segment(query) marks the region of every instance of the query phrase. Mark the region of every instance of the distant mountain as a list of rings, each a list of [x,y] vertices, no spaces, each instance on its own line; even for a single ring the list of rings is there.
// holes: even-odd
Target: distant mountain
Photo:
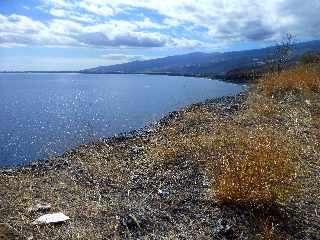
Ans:
[[[263,65],[266,61],[272,59],[275,52],[275,47],[269,47],[267,48],[232,52],[220,53],[207,53],[197,52],[189,54],[172,56],[144,61],[136,61],[123,64],[108,66],[102,66],[90,69],[79,71],[82,73],[103,74],[101,73],[141,73],[162,74],[185,75],[224,75],[232,70],[242,68],[247,68],[259,65]],[[303,53],[310,51],[320,51],[320,41],[310,41],[312,42],[297,43],[294,48],[293,60],[297,60]]]

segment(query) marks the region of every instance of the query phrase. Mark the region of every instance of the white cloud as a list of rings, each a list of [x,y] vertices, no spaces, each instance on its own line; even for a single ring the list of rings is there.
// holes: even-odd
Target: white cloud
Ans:
[[[128,62],[133,61],[137,61],[151,59],[143,55],[139,55],[121,54],[112,54],[108,53],[106,54],[102,54],[101,57],[107,59],[107,60],[118,61],[120,63]]]
[[[13,46],[14,44],[31,45],[70,45],[75,44],[75,40],[71,38],[66,35],[59,35],[55,34],[56,27],[51,29],[47,26],[39,21],[35,21],[30,18],[24,16],[16,15],[10,15],[8,18],[0,14],[0,22],[1,20],[0,29],[0,44],[7,46]]]
[[[162,24],[174,27],[184,24],[193,24],[207,29],[210,36],[219,39],[229,39],[230,41],[245,40],[266,40],[271,39],[283,32],[292,31],[302,35],[319,36],[319,21],[320,4],[319,0],[308,0],[308,3],[303,4],[298,0],[271,0],[265,1],[243,0],[179,0],[175,1],[169,0],[144,0],[140,1],[132,0],[81,0],[76,2],[65,0],[63,4],[69,7],[72,2],[74,8],[81,6],[86,10],[104,16],[110,16],[115,15],[119,12],[125,12],[134,9],[138,10],[147,9],[156,12],[165,18]],[[145,27],[152,26],[146,22]],[[158,29],[162,29],[161,25],[158,25]],[[157,25],[153,24],[154,29]]]
[[[163,29],[167,28],[167,26],[162,24],[157,23],[153,21],[151,21],[151,19],[147,17],[145,17],[143,21],[136,21],[133,23],[139,27],[139,28],[146,29]]]
[[[80,8],[82,8],[91,13],[97,14],[98,15],[107,16],[111,16],[115,14],[115,10],[112,8],[108,6],[103,6],[103,5],[99,3],[94,3],[96,4],[89,2],[91,1],[81,1],[77,3],[77,6]]]
[[[169,26],[172,27],[176,27],[183,24],[182,23],[182,22],[176,19],[172,18],[165,18],[163,22],[164,24]]]
[[[48,27],[50,30],[52,32],[56,34],[71,36],[73,35],[73,36],[83,32],[84,30],[84,26],[79,23],[70,20],[58,19],[54,19],[48,26]]]
[[[139,29],[147,29],[145,28],[155,29],[160,28],[160,25],[153,23],[150,19],[146,18],[142,21],[131,22],[122,20],[111,20],[107,22],[99,24],[86,24],[66,19],[52,19],[49,23],[45,24],[27,17],[18,15],[13,15],[7,16],[0,15],[0,44],[8,46],[9,43],[22,44],[26,45],[63,46],[71,45],[75,46],[112,47],[146,48],[163,47],[185,47],[189,48],[201,46],[202,42],[183,38],[177,38],[157,32],[142,31]],[[64,16],[65,12],[58,12],[58,16]]]
[[[0,33],[10,33],[33,34],[37,33],[42,30],[46,29],[46,26],[42,23],[38,21],[35,21],[28,17],[14,14],[7,17],[0,15],[1,26],[0,24]]]
[[[129,32],[120,33],[112,36],[101,32],[90,32],[88,33],[84,33],[78,36],[77,38],[79,42],[89,45],[97,46],[112,47],[164,47],[169,44],[170,38],[160,34],[156,33]]]
[[[64,17],[69,16],[67,15],[71,12],[63,9],[58,9],[54,8],[50,10],[49,13],[54,16],[59,17]]]
[[[34,20],[26,16],[14,15],[6,16],[0,15],[0,42],[7,45],[12,44],[68,45],[85,46],[108,47],[162,47],[191,48],[208,47],[220,42],[253,41],[267,41],[276,39],[288,31],[303,37],[320,37],[320,19],[317,15],[320,11],[320,0],[308,0],[308,4],[303,4],[298,0],[270,0],[266,1],[240,0],[145,0],[138,1],[134,0],[40,0],[44,4],[38,9],[43,9],[55,18],[44,22]]]
[[[59,18],[61,18],[73,20],[81,22],[90,23],[94,23],[95,21],[95,20],[94,16],[87,14],[80,14],[74,11],[62,9],[57,8],[53,8],[49,10],[49,13],[53,16]]]
[[[74,3],[72,1],[64,0],[40,0],[44,3],[48,5],[55,6],[53,7],[60,8],[73,8]]]

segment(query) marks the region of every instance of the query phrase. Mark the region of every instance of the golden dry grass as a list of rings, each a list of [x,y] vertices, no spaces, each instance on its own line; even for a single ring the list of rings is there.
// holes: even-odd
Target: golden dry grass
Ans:
[[[262,120],[262,118],[272,118],[278,115],[282,111],[281,107],[276,100],[272,98],[266,97],[262,95],[251,94],[251,95],[248,99],[248,103],[249,107],[246,112],[246,113],[251,115],[251,117],[261,118],[259,119]]]
[[[318,65],[299,65],[293,68],[282,72],[278,74],[276,73],[270,73],[266,75],[259,81],[258,86],[263,91],[270,96],[274,94],[280,94],[286,92],[292,92],[296,93],[309,94],[320,90],[320,73]]]
[[[224,203],[236,205],[249,206],[256,206],[260,205],[271,206],[284,203],[287,198],[292,194],[292,186],[295,174],[295,169],[293,145],[289,146],[286,142],[286,138],[279,135],[269,129],[259,129],[254,131],[250,131],[245,128],[234,126],[217,125],[214,133],[210,134],[205,133],[189,136],[180,136],[179,140],[172,138],[162,145],[152,149],[150,153],[152,156],[167,162],[177,161],[177,159],[186,159],[196,161],[205,167],[213,180],[212,191],[217,199]]]
[[[268,128],[264,129],[250,130],[242,128],[234,129],[226,128],[224,134],[215,140],[215,150],[218,157],[213,168],[216,173],[212,190],[217,198],[222,202],[234,205],[249,206],[271,206],[284,203],[292,193],[295,173],[295,156],[292,151],[293,146],[288,145],[285,138]]]

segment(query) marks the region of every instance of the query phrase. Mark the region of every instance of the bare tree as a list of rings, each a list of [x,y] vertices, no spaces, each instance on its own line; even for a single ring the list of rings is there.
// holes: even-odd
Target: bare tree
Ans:
[[[289,33],[288,32],[278,44],[277,42],[275,53],[275,62],[277,65],[277,69],[278,73],[280,72],[285,65],[287,65],[293,53],[295,44],[296,43],[294,34]]]

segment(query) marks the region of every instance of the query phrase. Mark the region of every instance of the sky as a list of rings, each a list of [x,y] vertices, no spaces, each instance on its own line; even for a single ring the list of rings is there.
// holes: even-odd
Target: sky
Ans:
[[[306,41],[320,38],[320,0],[175,0],[0,0],[0,71],[51,70],[79,70],[99,66],[117,64],[137,60],[143,60],[179,54],[194,52],[222,52],[258,48],[273,45],[287,33],[295,35],[298,41]]]

